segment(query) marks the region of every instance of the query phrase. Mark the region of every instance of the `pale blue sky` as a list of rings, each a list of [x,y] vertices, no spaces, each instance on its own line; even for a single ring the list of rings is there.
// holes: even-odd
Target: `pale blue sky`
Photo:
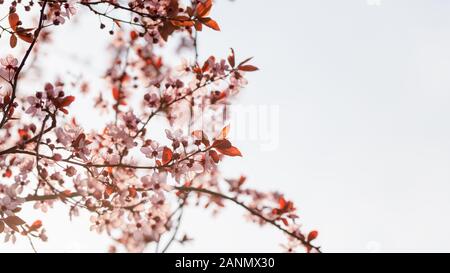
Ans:
[[[297,202],[307,228],[317,228],[321,233],[320,242],[327,251],[365,251],[375,249],[382,251],[450,250],[450,126],[448,120],[450,112],[450,1],[381,0],[381,6],[371,6],[364,0],[324,1],[242,1],[230,4],[220,0],[218,17],[223,29],[222,34],[210,33],[204,36],[215,39],[201,44],[201,53],[214,49],[218,53],[230,46],[234,47],[240,56],[255,56],[255,62],[262,70],[250,77],[250,85],[240,100],[245,104],[280,104],[281,125],[279,150],[272,152],[260,152],[258,143],[243,142],[245,158],[238,161],[229,161],[228,170],[247,173],[254,185],[266,188],[283,190]],[[250,230],[235,243],[238,250],[243,244],[245,249],[252,250],[256,241],[261,250],[276,250],[274,233],[264,233],[266,240],[261,240],[257,231]],[[251,242],[247,245],[245,239],[248,235]],[[222,245],[218,241],[216,250]]]

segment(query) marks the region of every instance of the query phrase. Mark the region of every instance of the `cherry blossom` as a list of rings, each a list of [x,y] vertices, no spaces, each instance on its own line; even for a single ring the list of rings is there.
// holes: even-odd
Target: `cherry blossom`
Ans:
[[[305,232],[299,221],[299,216],[295,204],[279,192],[263,192],[249,187],[245,177],[227,179],[221,169],[222,161],[244,156],[227,135],[234,125],[228,125],[227,108],[247,84],[246,73],[257,71],[251,59],[238,60],[232,48],[225,58],[214,56],[202,58],[196,43],[201,31],[220,31],[220,26],[210,14],[215,5],[211,0],[193,1],[170,0],[122,1],[40,1],[33,5],[7,0],[2,5],[8,6],[0,17],[2,49],[18,47],[17,53],[0,57],[1,94],[0,115],[0,171],[3,178],[0,182],[0,234],[7,243],[22,239],[48,241],[46,219],[33,219],[22,211],[31,208],[50,214],[57,205],[65,208],[70,219],[86,213],[91,217],[85,228],[110,236],[112,244],[111,250],[137,252],[156,248],[165,253],[174,243],[187,243],[191,236],[179,234],[184,209],[195,206],[218,213],[227,206],[235,204],[246,212],[245,219],[260,225],[270,225],[284,233],[289,240],[283,247],[288,251],[321,252],[315,241],[318,235],[316,231]],[[107,36],[109,44],[103,55],[110,57],[108,63],[98,75],[88,73],[73,77],[71,63],[66,64],[68,72],[47,70],[46,54],[59,54],[50,46],[65,42],[53,38],[53,30],[68,31],[62,24],[74,26],[87,18],[99,20],[98,32]],[[168,54],[168,42],[173,43],[177,52],[187,54]],[[97,125],[89,118],[95,115],[105,119]],[[80,46],[81,60],[84,53]]]
[[[147,144],[139,150],[145,155],[145,156],[151,159],[154,158],[160,159],[162,155],[163,149],[157,141],[148,140],[149,144]]]
[[[0,58],[0,65],[1,63],[0,72],[0,77],[4,79],[5,80],[9,81],[13,78],[18,65],[18,61],[15,57],[11,55],[7,55],[6,57],[2,58]]]

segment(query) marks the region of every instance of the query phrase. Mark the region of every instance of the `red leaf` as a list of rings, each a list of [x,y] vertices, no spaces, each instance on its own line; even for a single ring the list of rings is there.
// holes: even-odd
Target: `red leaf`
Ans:
[[[11,48],[15,48],[17,44],[17,36],[14,34],[13,33],[10,37],[10,46]]]
[[[112,94],[114,99],[118,101],[120,98],[120,92],[118,88],[119,87],[114,86],[112,89]]]
[[[5,219],[4,220],[4,221],[9,227],[18,232],[19,232],[19,228],[18,230],[17,226],[25,224],[25,221],[24,221],[20,218],[17,216],[10,216]]]
[[[80,142],[84,140],[86,140],[86,135],[84,133],[80,133],[82,134],[79,134],[77,138],[72,142],[72,146],[76,149],[78,149],[79,145],[80,147]]]
[[[284,225],[289,226],[287,219],[283,218],[280,218],[284,224]]]
[[[110,186],[106,186],[105,191],[105,193],[109,196],[114,192],[114,188]]]
[[[4,231],[5,225],[3,221],[0,221],[0,233],[2,233]]]
[[[20,20],[19,21],[19,16],[15,13],[11,13],[8,18],[9,22],[10,25],[13,30],[16,31],[17,26]]]
[[[33,35],[30,33],[18,33],[18,37],[22,40],[29,43],[32,43],[34,39]]]
[[[249,57],[251,58],[248,58],[240,63],[238,66],[241,66],[253,59],[253,57]]]
[[[39,229],[41,226],[42,228],[42,221],[40,220],[36,220],[30,227],[30,229],[31,231]]]
[[[131,187],[127,190],[129,191],[129,195],[131,198],[135,198],[137,195],[137,191],[135,187]]]
[[[280,197],[279,200],[279,207],[282,211],[286,206],[286,200],[282,197]]]
[[[217,31],[220,31],[220,28],[217,22],[214,20],[208,17],[204,18],[200,18],[199,20],[205,25]]]
[[[163,165],[167,165],[172,159],[173,158],[173,154],[172,150],[166,147],[164,147],[162,157],[162,163]]]
[[[210,11],[212,7],[212,0],[208,0],[204,3],[201,2],[197,5],[196,12],[199,17],[203,17],[207,16]]]
[[[233,48],[231,48],[231,53],[228,57],[228,61],[230,65],[230,66],[234,68],[235,64],[235,54]]]
[[[209,65],[211,63],[215,63],[215,58],[214,56],[210,56],[204,63],[202,67],[202,71],[205,72],[210,68]]]
[[[217,139],[212,145],[216,150],[225,155],[234,157],[237,156],[242,156],[242,155],[238,148],[234,147],[229,140],[225,139]]]
[[[34,40],[34,35],[30,32],[34,30],[31,28],[26,29],[19,27],[17,27],[16,33],[18,37],[19,38],[24,41],[30,43],[32,43]]]
[[[242,157],[242,155],[238,148],[231,146],[231,147],[223,149],[220,149],[216,148],[219,152],[225,155],[233,157],[239,156]]]
[[[251,72],[259,70],[258,68],[252,65],[240,65],[238,68],[238,70],[244,71]]]
[[[198,31],[202,31],[202,26],[201,22],[197,21],[195,23],[195,29]]]
[[[75,97],[73,96],[66,96],[66,97],[62,99],[63,100],[59,103],[59,107],[66,107],[70,105],[75,99]]]
[[[163,24],[158,28],[160,34],[164,41],[167,41],[169,37],[176,29],[176,28],[172,23],[168,22]]]
[[[27,139],[29,137],[28,132],[28,130],[24,129],[18,129],[18,133],[21,138],[23,139]]]
[[[224,127],[219,135],[218,135],[216,139],[221,140],[226,139],[229,133],[230,129],[230,125],[228,125]]]
[[[308,235],[308,239],[307,237],[308,242],[309,242],[317,238],[318,236],[318,231],[311,231]]]
[[[5,174],[4,172],[3,177],[5,177],[10,178],[12,175],[12,171],[8,168],[7,170],[6,168]]]
[[[209,154],[213,160],[216,164],[219,163],[220,159],[220,158],[217,152],[213,150],[209,151]]]

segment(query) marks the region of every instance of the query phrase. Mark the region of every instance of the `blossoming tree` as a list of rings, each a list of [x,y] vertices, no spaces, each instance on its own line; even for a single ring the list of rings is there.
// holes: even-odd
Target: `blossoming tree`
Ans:
[[[320,248],[311,243],[317,236],[317,231],[302,233],[294,205],[278,192],[265,193],[246,187],[246,178],[225,179],[220,172],[220,163],[224,158],[242,156],[240,151],[228,139],[227,107],[246,84],[245,73],[256,71],[250,59],[237,60],[232,49],[226,59],[211,57],[200,61],[197,52],[197,33],[201,31],[220,31],[219,25],[209,14],[213,4],[211,0],[36,0],[0,1],[0,89],[0,170],[3,177],[0,182],[0,234],[4,235],[5,241],[14,243],[19,238],[46,241],[45,219],[26,219],[20,214],[24,203],[33,203],[35,208],[49,213],[56,201],[66,205],[70,216],[78,216],[80,210],[86,210],[91,216],[90,229],[112,236],[111,250],[144,251],[151,245],[161,252],[167,251],[173,242],[185,243],[190,237],[178,234],[183,209],[189,206],[200,206],[221,209],[226,203],[240,206],[252,221],[261,225],[270,224],[288,236],[287,251],[295,251],[299,247],[309,252],[319,252]],[[100,81],[104,81],[108,88],[94,95],[91,107],[85,106],[86,111],[109,113],[110,122],[93,131],[84,130],[70,109],[79,97],[89,92],[89,83],[81,80],[75,85],[68,85],[62,75],[59,80],[51,82],[39,78],[41,88],[31,91],[27,87],[27,79],[35,60],[41,58],[40,45],[57,43],[51,40],[52,30],[63,24],[69,24],[82,13],[99,17],[100,28],[110,32],[113,56]],[[167,64],[162,50],[169,40],[193,51],[192,58],[175,67]],[[149,136],[152,121],[157,117],[166,120],[165,140],[158,142]],[[9,54],[14,48],[15,55]]]

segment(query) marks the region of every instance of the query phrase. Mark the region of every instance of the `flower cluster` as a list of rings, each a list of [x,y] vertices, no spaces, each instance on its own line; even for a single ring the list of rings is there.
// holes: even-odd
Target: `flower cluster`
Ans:
[[[62,3],[55,2],[49,3],[49,8],[47,12],[47,19],[53,23],[55,25],[65,24],[66,19],[70,19],[71,17],[72,16],[76,14],[77,10],[75,6],[76,2],[75,0],[71,0],[66,2]]]
[[[47,240],[43,222],[35,219],[23,220],[21,211],[25,203],[32,203],[34,208],[49,213],[56,203],[67,204],[69,217],[77,217],[83,209],[90,214],[90,230],[109,235],[114,243],[110,250],[144,251],[157,244],[164,253],[174,242],[186,243],[190,237],[177,234],[184,209],[189,206],[203,206],[217,212],[225,206],[225,200],[236,204],[248,211],[248,219],[259,224],[273,225],[289,236],[287,251],[293,251],[300,246],[309,251],[321,251],[312,243],[318,232],[302,233],[294,204],[279,193],[267,193],[245,188],[246,179],[224,180],[220,168],[221,162],[226,158],[241,157],[242,153],[233,143],[229,136],[232,126],[228,125],[227,107],[247,84],[246,73],[258,70],[249,59],[237,62],[234,50],[225,58],[210,57],[200,61],[196,53],[190,60],[179,60],[177,67],[171,65],[164,50],[159,50],[174,33],[178,33],[191,42],[183,45],[195,54],[197,34],[204,26],[219,31],[219,26],[209,15],[213,5],[211,0],[180,1],[176,0],[131,0],[124,7],[121,1],[40,1],[38,5],[29,5],[25,10],[39,12],[39,22],[32,28],[23,28],[17,8],[22,2],[11,3],[6,26],[1,28],[8,32],[10,46],[15,47],[19,39],[29,46],[24,55],[18,58],[8,55],[0,59],[0,83],[4,89],[1,105],[0,132],[3,139],[0,143],[0,171],[4,178],[0,183],[0,234],[5,234],[5,240],[15,242],[17,236]],[[86,6],[88,13],[119,26],[111,43],[109,49],[113,57],[103,76],[99,76],[108,90],[90,91],[89,82],[83,79],[69,85],[65,75],[59,75],[58,81],[51,83],[40,82],[45,75],[38,77],[40,88],[30,96],[27,87],[27,77],[33,70],[22,69],[32,54],[39,60],[41,52],[33,51],[47,31],[71,18],[80,6]],[[90,103],[83,104],[83,109],[91,115],[106,114],[108,121],[91,130],[87,130],[70,108],[76,97],[65,93],[75,94],[78,87],[86,100],[92,99],[94,108],[90,109]],[[165,126],[162,130],[155,126],[156,121]],[[37,70],[45,71],[36,61]]]
[[[53,113],[59,110],[60,111],[66,114],[68,114],[66,107],[68,106],[74,101],[75,97],[71,96],[65,96],[62,83],[57,83],[55,86],[48,82],[45,86],[44,91],[40,91],[36,92],[34,96],[27,97],[27,101],[29,105],[28,110],[27,108],[26,113],[33,116],[37,116],[41,117],[46,114],[43,112]]]

